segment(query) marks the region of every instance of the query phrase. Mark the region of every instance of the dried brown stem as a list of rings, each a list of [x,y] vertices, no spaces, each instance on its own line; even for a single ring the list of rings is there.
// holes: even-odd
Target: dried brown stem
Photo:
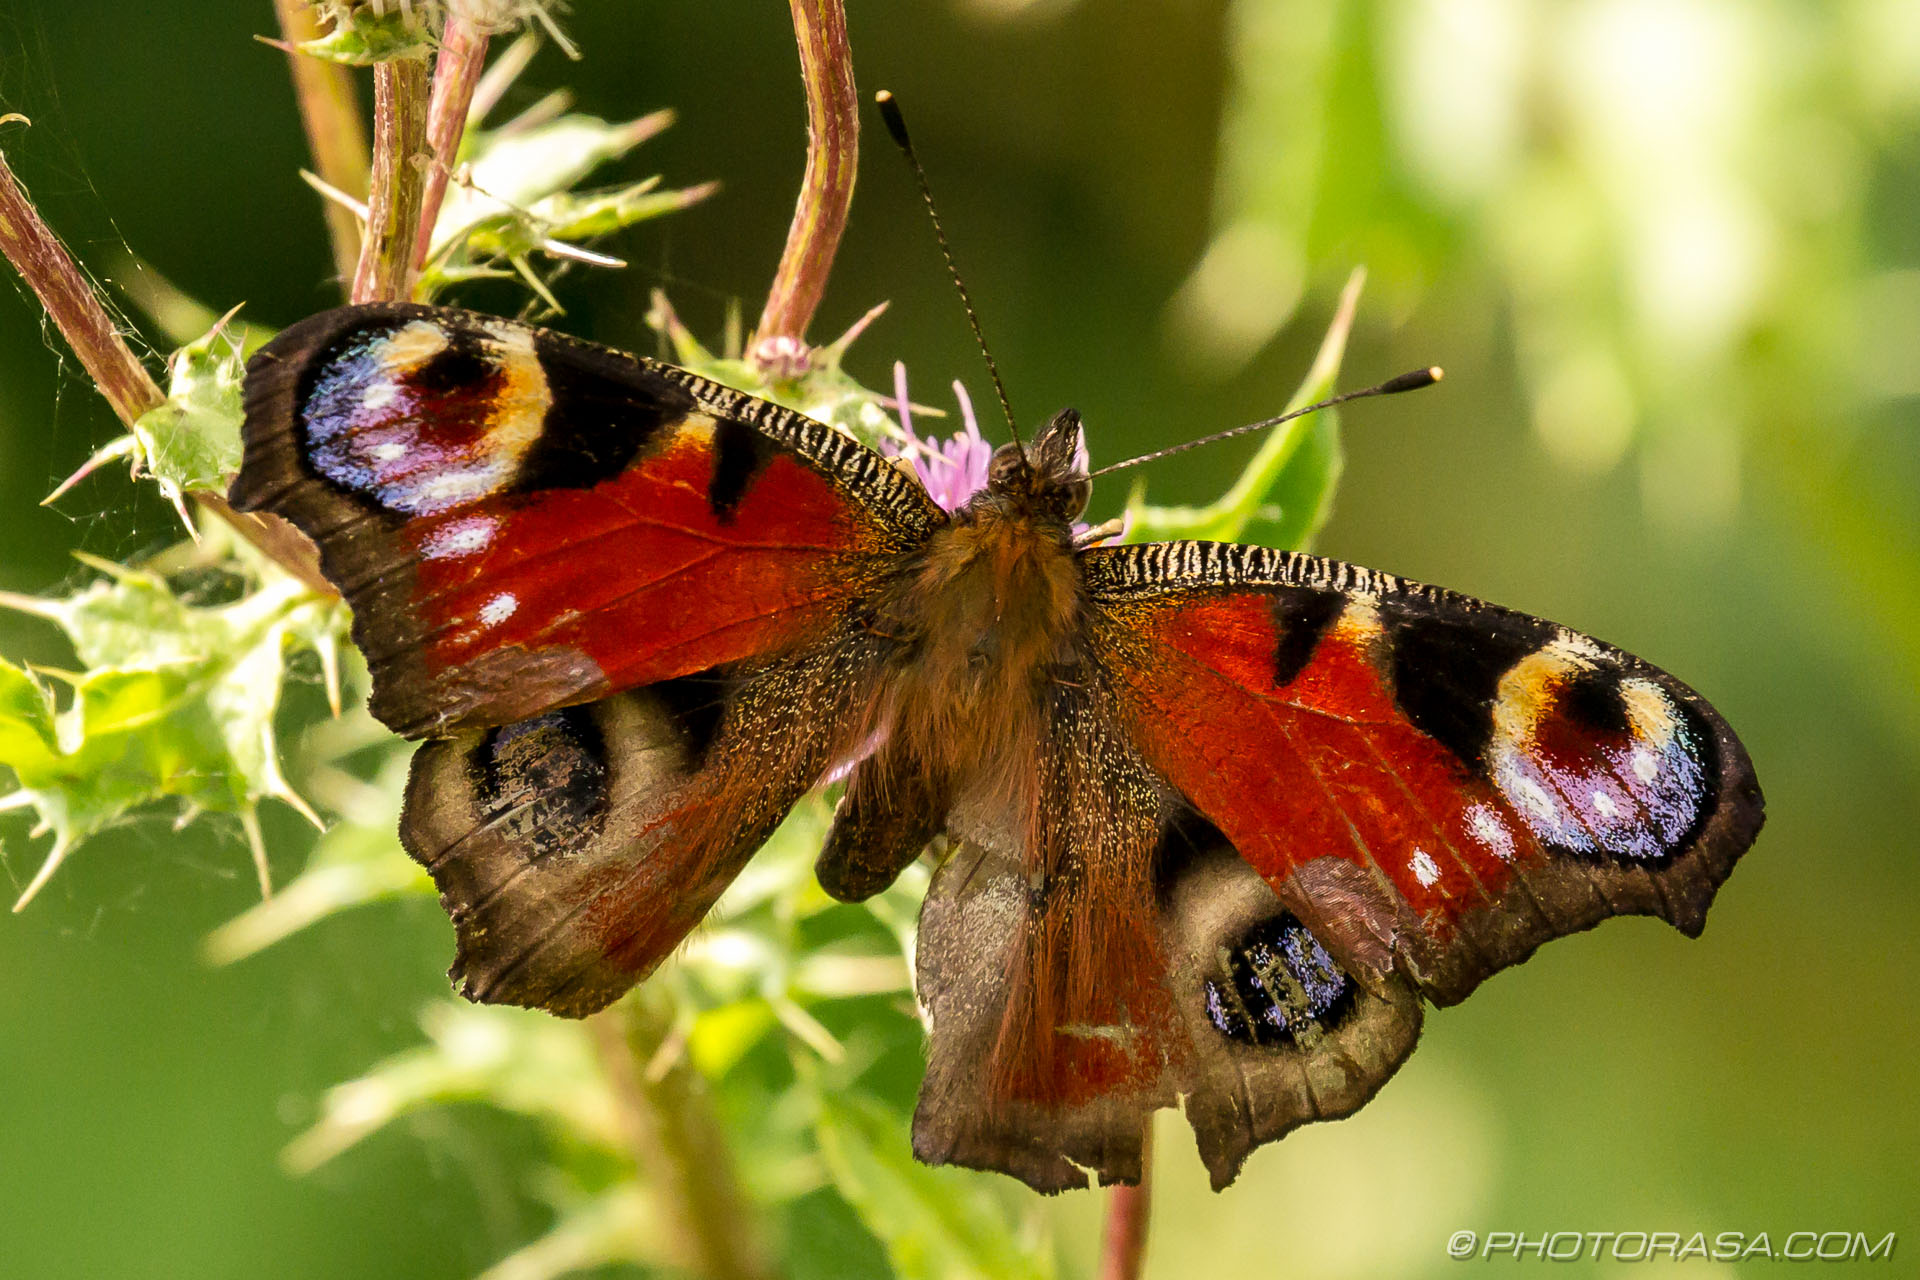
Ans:
[[[427,135],[432,157],[426,172],[412,265],[416,274],[424,265],[431,249],[432,235],[482,74],[489,41],[488,32],[474,23],[457,4],[449,10],[435,67],[428,116]]]
[[[822,297],[849,211],[854,190],[858,152],[858,104],[842,0],[790,0],[808,105],[809,144],[803,184],[783,254],[756,330],[756,346],[775,338],[802,340]]]
[[[164,401],[163,393],[116,330],[110,316],[72,258],[41,217],[0,154],[0,249],[34,292],[117,415],[128,425]]]
[[[660,1219],[679,1234],[669,1248],[686,1269],[709,1280],[768,1280],[773,1274],[754,1228],[755,1214],[736,1180],[732,1155],[709,1098],[705,1079],[682,1054],[662,1071],[648,1070],[671,1028],[669,1016],[642,991],[587,1021],[603,1069],[620,1103],[620,1120],[635,1161],[660,1204]]]
[[[430,75],[424,57],[403,57],[375,65],[374,154],[369,196],[367,227],[353,281],[351,300],[357,303],[410,297],[415,245],[424,196]]]
[[[1098,1274],[1101,1280],[1139,1280],[1144,1263],[1151,1207],[1152,1133],[1149,1127],[1143,1140],[1140,1182],[1135,1186],[1114,1186],[1109,1193],[1101,1259]]]
[[[357,198],[366,196],[369,179],[369,153],[365,126],[358,104],[351,70],[346,66],[289,49],[288,54],[295,93],[317,174],[328,184]],[[360,253],[361,227],[351,211],[329,200],[323,203],[335,268],[343,285],[354,278]],[[307,0],[275,0],[282,38],[290,46],[320,37],[321,25]]]

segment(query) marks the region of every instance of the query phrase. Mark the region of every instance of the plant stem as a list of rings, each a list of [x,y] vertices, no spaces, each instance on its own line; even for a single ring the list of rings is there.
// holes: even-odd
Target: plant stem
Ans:
[[[417,273],[424,265],[431,249],[432,235],[469,116],[475,91],[483,72],[489,40],[488,32],[468,17],[462,5],[450,6],[434,70],[426,136],[433,156],[426,171],[413,257],[413,270]]]
[[[425,57],[403,57],[375,64],[374,153],[369,195],[367,227],[353,281],[351,301],[403,300],[411,295],[415,243],[424,197],[429,91],[429,74]]]
[[[129,425],[165,400],[163,393],[115,329],[111,318],[72,258],[42,218],[0,154],[0,250],[10,260],[43,305],[121,421]]]
[[[1098,1274],[1101,1280],[1139,1280],[1144,1262],[1151,1208],[1152,1129],[1150,1123],[1143,1138],[1141,1173],[1138,1186],[1114,1186],[1109,1193],[1101,1260]]]
[[[358,198],[366,195],[369,176],[369,157],[365,126],[357,102],[351,69],[338,63],[289,50],[290,72],[316,172],[328,184]],[[341,283],[353,280],[360,254],[361,227],[351,211],[331,201],[322,201],[334,262]],[[320,24],[308,0],[275,0],[283,40],[289,45],[297,45],[321,36]]]
[[[786,245],[755,334],[755,347],[777,337],[801,341],[821,299],[847,218],[855,184],[858,150],[858,104],[842,0],[790,0],[807,98],[809,144],[803,182]]]
[[[730,1149],[712,1107],[704,1078],[683,1054],[657,1076],[647,1069],[670,1030],[670,1015],[642,991],[587,1020],[602,1067],[622,1107],[620,1119],[636,1163],[660,1206],[660,1219],[679,1231],[671,1249],[689,1270],[710,1280],[766,1280],[773,1275],[754,1229],[756,1215],[737,1182]]]
[[[166,402],[162,391],[120,335],[105,307],[68,252],[39,214],[0,153],[0,249],[31,288],[119,419],[129,428],[146,413]],[[197,490],[192,495],[200,506],[232,524],[241,535],[315,591],[335,594],[319,571],[316,549],[304,536],[282,519],[234,512],[221,495]]]

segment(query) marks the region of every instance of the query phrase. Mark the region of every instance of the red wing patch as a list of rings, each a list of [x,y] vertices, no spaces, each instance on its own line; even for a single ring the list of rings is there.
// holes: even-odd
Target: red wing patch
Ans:
[[[593,661],[613,690],[648,684],[754,654],[778,651],[824,626],[846,599],[860,559],[877,551],[861,522],[828,480],[787,455],[774,458],[740,503],[738,522],[718,522],[707,499],[715,461],[712,418],[697,413],[683,420],[661,452],[589,490],[561,490],[414,522],[405,535],[419,559],[414,600],[436,622],[424,628],[428,663],[437,670],[462,666],[496,648],[575,650]]]
[[[1364,935],[1389,941],[1428,997],[1450,1004],[1491,972],[1525,958],[1541,941],[1623,912],[1655,914],[1697,934],[1713,891],[1758,829],[1761,803],[1744,752],[1712,709],[1678,682],[1630,656],[1548,623],[1339,563],[1242,547],[1170,544],[1090,553],[1087,572],[1099,613],[1093,634],[1144,756],[1306,920],[1321,923],[1346,962]]]
[[[383,303],[328,312],[289,328],[249,363],[245,462],[231,494],[236,508],[284,514],[320,544],[323,568],[355,609],[356,637],[374,673],[373,713],[400,732],[415,736],[511,722],[551,709],[751,657],[780,653],[823,633],[943,519],[921,488],[863,446],[818,423],[675,369],[476,312]]]

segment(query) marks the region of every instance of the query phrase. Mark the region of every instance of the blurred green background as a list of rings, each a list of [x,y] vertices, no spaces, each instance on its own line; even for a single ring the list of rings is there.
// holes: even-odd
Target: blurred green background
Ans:
[[[1429,1023],[1423,1049],[1363,1114],[1263,1149],[1231,1191],[1212,1197],[1184,1132],[1163,1128],[1149,1275],[1323,1276],[1459,1274],[1443,1249],[1452,1230],[1902,1233],[1894,1274],[1920,1249],[1920,1105],[1911,1081],[1920,1041],[1920,866],[1920,7],[1907,0],[1241,0],[954,0],[914,5],[851,2],[860,87],[900,94],[1021,418],[1075,405],[1104,461],[1274,413],[1301,377],[1348,270],[1370,269],[1345,380],[1353,386],[1431,361],[1449,370],[1442,388],[1346,415],[1347,474],[1319,550],[1548,615],[1642,654],[1707,693],[1747,740],[1769,798],[1769,823],[1696,942],[1640,919],[1561,942]],[[237,828],[148,819],[86,846],[25,914],[0,922],[0,1263],[7,1276],[472,1276],[540,1231],[541,1213],[515,1179],[525,1128],[486,1113],[433,1112],[297,1179],[275,1162],[325,1087],[418,1040],[415,1010],[443,992],[447,925],[429,900],[353,913],[225,971],[202,966],[199,940],[256,898]],[[34,119],[0,139],[49,218],[99,275],[129,249],[201,300],[282,324],[336,300],[283,57],[249,38],[273,24],[266,0],[12,0],[0,14],[0,107]],[[568,25],[585,59],[542,53],[528,86],[572,85],[585,109],[618,119],[672,105],[681,121],[626,165],[677,184],[720,178],[719,197],[613,244],[632,269],[564,280],[570,330],[647,351],[646,293],[663,286],[698,333],[715,336],[730,302],[756,314],[789,221],[802,158],[803,107],[784,5],[578,2]],[[44,510],[37,502],[117,427],[11,274],[0,302],[0,589],[43,592],[80,580],[69,551],[130,557],[176,536],[159,502],[107,478]],[[825,340],[881,298],[894,305],[848,361],[870,386],[905,359],[921,400],[959,376],[984,400],[985,383],[908,178],[872,131],[850,230],[814,337]],[[1150,498],[1192,502],[1217,495],[1255,446],[1238,440],[1151,468]],[[880,1257],[851,1222],[826,1219],[803,1241],[805,1275],[871,1274]],[[1070,1273],[1091,1259],[1100,1202],[1081,1194],[1052,1207]],[[51,629],[0,615],[0,650],[15,660],[70,661]],[[283,811],[268,815],[277,880],[294,874],[308,838]],[[6,875],[24,884],[42,849],[12,817],[0,829]],[[1683,1275],[1764,1275],[1769,1264],[1687,1264]]]

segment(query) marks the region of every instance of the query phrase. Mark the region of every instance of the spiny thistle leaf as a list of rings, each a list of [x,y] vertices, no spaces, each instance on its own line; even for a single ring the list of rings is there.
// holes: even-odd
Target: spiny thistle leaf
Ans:
[[[668,110],[620,124],[577,113],[542,119],[537,106],[498,130],[468,133],[460,159],[461,167],[448,191],[432,236],[429,261],[420,279],[420,296],[431,297],[460,280],[504,276],[509,265],[556,311],[559,307],[530,263],[533,252],[616,267],[623,263],[582,249],[579,244],[696,203],[714,190],[712,183],[688,189],[659,190],[657,177],[607,191],[576,193],[570,189],[602,165],[623,156],[673,122]]]
[[[273,796],[314,818],[280,773],[273,727],[287,654],[292,649],[330,650],[345,620],[338,602],[317,599],[293,580],[274,574],[239,599],[213,606],[191,604],[157,574],[96,562],[106,576],[64,600],[0,595],[0,605],[45,618],[64,630],[87,672],[57,677],[72,689],[69,704],[61,710],[47,681],[0,663],[0,763],[13,769],[22,795],[54,837],[53,853],[18,905],[24,905],[73,844],[143,805],[163,800],[180,801],[187,816],[202,811],[237,814],[248,831],[265,888],[264,853],[257,844],[257,802]]]
[[[56,712],[53,691],[27,673],[0,660],[0,688],[4,688],[4,723],[0,725],[0,761],[14,770],[21,795],[39,813],[39,829],[51,831],[55,842],[41,869],[15,903],[22,910],[78,841],[104,828],[138,805],[169,797],[185,801],[190,808],[232,812],[246,804],[247,794],[203,698],[194,696],[211,674],[212,662],[183,663],[158,671],[100,670],[71,678],[72,705]]]
[[[223,491],[229,478],[238,468],[241,459],[242,385],[244,369],[239,336],[226,331],[231,311],[200,338],[180,348],[168,359],[169,379],[167,400],[136,419],[130,434],[106,444],[46,500],[52,501],[107,461],[130,456],[133,475],[149,474],[186,523],[184,495],[193,490]]]
[[[370,782],[361,782],[328,768],[316,771],[308,789],[332,812],[341,815],[318,840],[302,871],[270,898],[262,900],[209,935],[202,950],[211,964],[229,964],[250,956],[339,912],[398,897],[431,895],[436,891],[426,871],[404,854],[395,836],[413,745],[387,735],[380,741],[381,765]]]
[[[620,158],[673,123],[673,112],[662,110],[631,121],[615,123],[579,112],[527,124],[512,122],[497,130],[469,131],[459,161],[467,166],[469,181],[449,191],[435,234],[435,247],[448,242],[479,221],[509,210],[523,209],[548,196],[569,190],[601,165]]]
[[[618,261],[598,255],[583,255],[578,246],[658,216],[684,208],[711,193],[711,185],[682,190],[658,190],[658,176],[617,189],[600,192],[551,194],[524,208],[477,221],[466,231],[465,250],[474,259],[513,259],[539,251],[560,257],[584,258],[598,265],[618,265]]]
[[[359,5],[344,7],[335,5],[334,25],[324,36],[300,43],[300,52],[316,57],[353,66],[365,66],[406,57],[424,57],[431,51],[430,30],[422,15],[412,11],[410,6],[396,6],[384,13],[385,6]]]

